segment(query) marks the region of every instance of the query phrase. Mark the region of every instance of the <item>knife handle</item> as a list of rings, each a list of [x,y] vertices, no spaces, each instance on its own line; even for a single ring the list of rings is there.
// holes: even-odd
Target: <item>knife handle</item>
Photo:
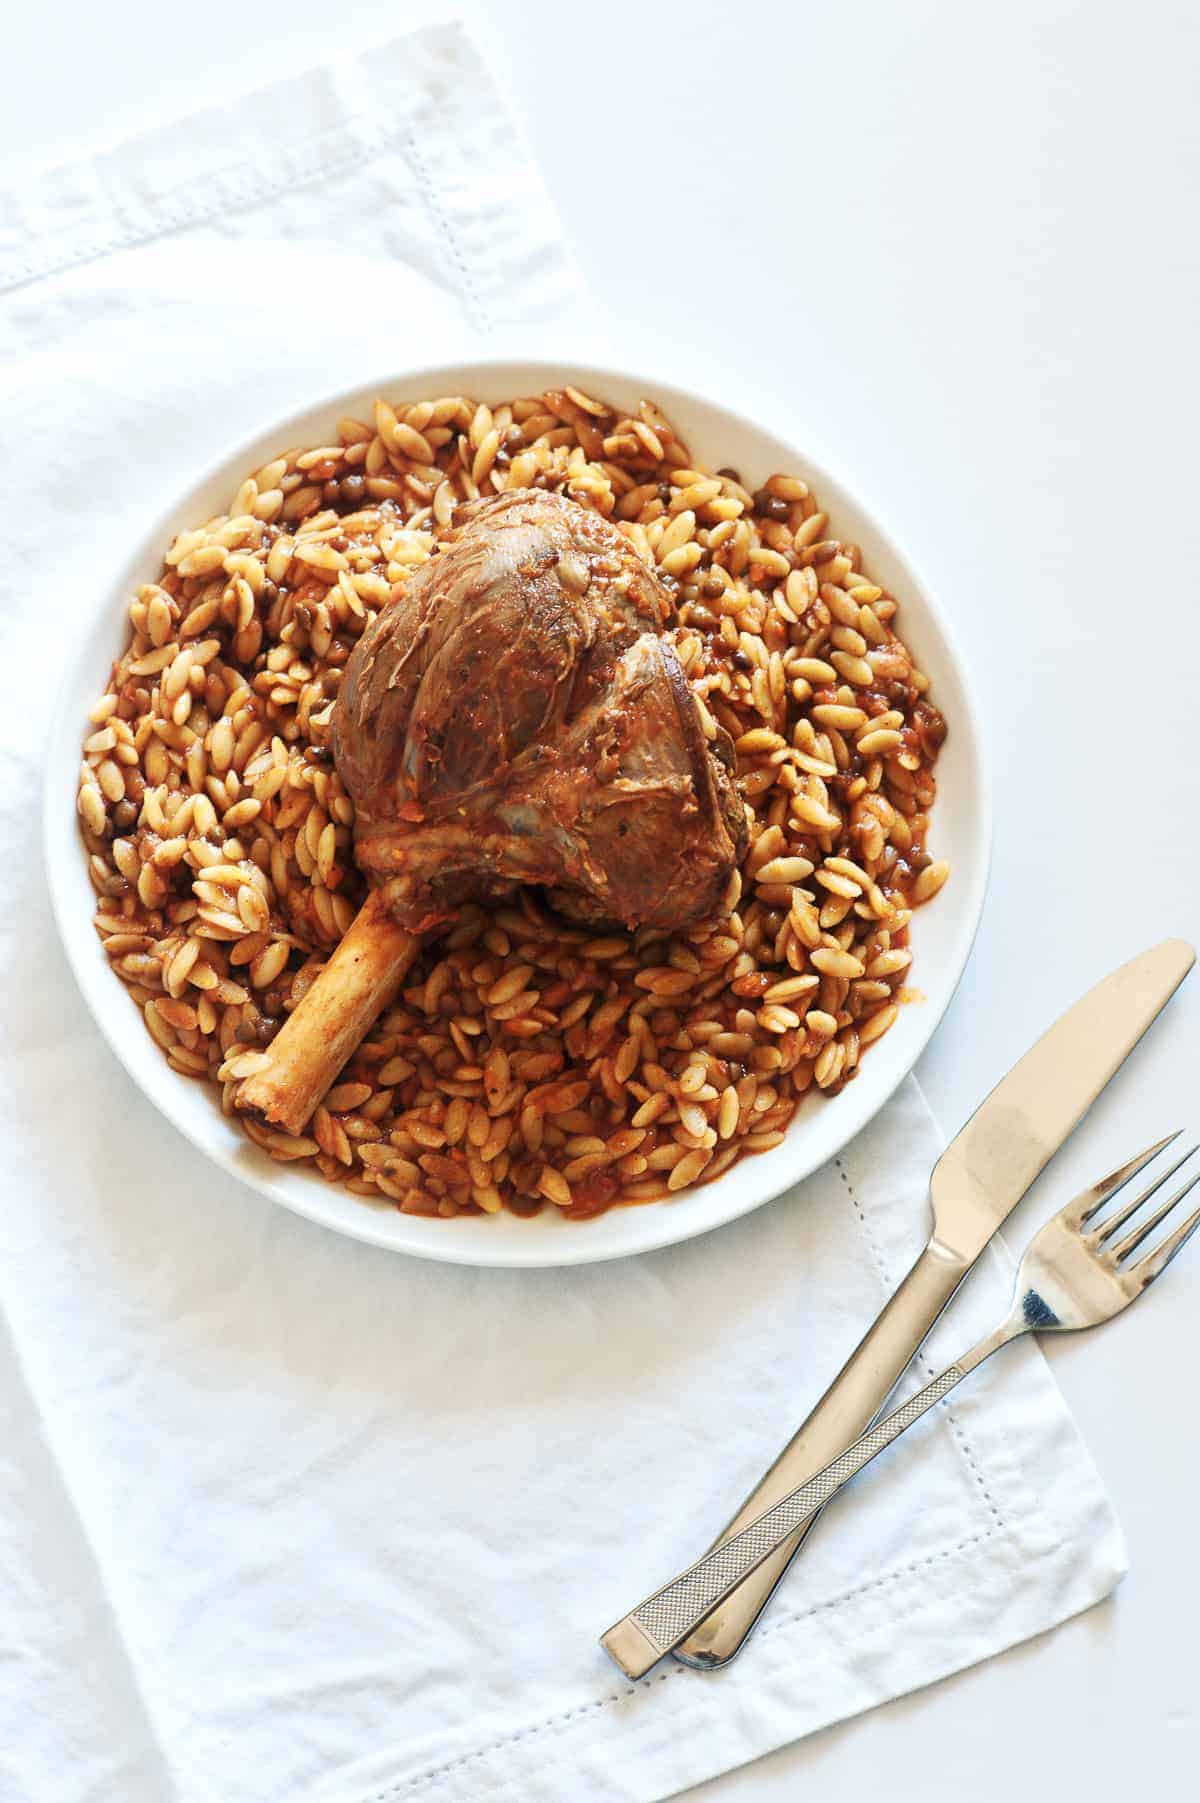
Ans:
[[[868,1428],[972,1263],[942,1246],[934,1235],[814,1409],[710,1549],[714,1550],[766,1509],[808,1481]],[[712,1669],[728,1662],[740,1649],[819,1514],[816,1510],[676,1648],[673,1656],[698,1669]]]

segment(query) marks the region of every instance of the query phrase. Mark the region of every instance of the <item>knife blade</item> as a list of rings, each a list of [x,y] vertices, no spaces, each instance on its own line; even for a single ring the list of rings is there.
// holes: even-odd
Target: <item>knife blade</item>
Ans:
[[[719,1545],[755,1516],[817,1472],[869,1426],[930,1329],[981,1252],[1165,1006],[1196,961],[1193,947],[1173,938],[1151,948],[1104,977],[1052,1025],[991,1092],[940,1157],[930,1180],[933,1227],[926,1247],[825,1394],[713,1545]],[[675,1650],[674,1657],[701,1670],[722,1666],[738,1653],[817,1517],[815,1513]],[[607,1648],[627,1672],[619,1649]],[[634,1647],[631,1662],[636,1664],[645,1651]]]

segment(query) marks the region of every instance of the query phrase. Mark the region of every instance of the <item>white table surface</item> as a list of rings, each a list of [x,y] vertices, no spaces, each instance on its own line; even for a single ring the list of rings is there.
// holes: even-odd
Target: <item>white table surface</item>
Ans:
[[[466,0],[459,6],[508,82],[586,278],[612,329],[613,354],[643,364],[683,358],[751,410],[761,398],[888,522],[942,599],[967,649],[990,730],[997,803],[994,873],[981,933],[962,987],[919,1073],[942,1127],[951,1132],[1046,1022],[1103,971],[1163,935],[1200,936],[1200,768],[1194,647],[1200,546],[1196,442],[1199,401],[1200,13],[1186,0],[1013,0],[1002,8],[965,0],[672,5]],[[1048,1348],[1057,1374],[1118,1503],[1133,1567],[1115,1599],[1040,1641],[688,1793],[709,1803],[811,1796],[992,1803],[1032,1789],[1104,1802],[1141,1790],[1184,1795],[1200,1749],[1192,1628],[1200,1606],[1196,1521],[1200,1257],[1193,1254],[1148,1305],[1109,1333]],[[392,0],[290,0],[284,14],[223,0],[183,13],[150,0],[76,1],[7,15],[0,174],[68,155],[430,15]],[[1200,1128],[1200,977],[1195,977],[1010,1225],[1017,1246],[1058,1199],[1171,1127]]]

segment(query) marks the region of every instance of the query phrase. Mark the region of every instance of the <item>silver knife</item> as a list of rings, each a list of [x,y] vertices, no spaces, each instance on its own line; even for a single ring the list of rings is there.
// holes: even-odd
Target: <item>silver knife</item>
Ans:
[[[818,1471],[868,1427],[973,1263],[1166,1004],[1195,962],[1195,950],[1183,940],[1166,940],[1118,968],[1089,991],[1052,1026],[999,1083],[943,1153],[930,1180],[934,1224],[926,1247],[823,1397],[716,1541],[714,1547]],[[738,1652],[816,1518],[816,1512],[675,1650],[675,1657],[702,1670],[722,1666]],[[601,1643],[628,1676],[641,1676],[660,1656],[627,1616],[604,1636]]]

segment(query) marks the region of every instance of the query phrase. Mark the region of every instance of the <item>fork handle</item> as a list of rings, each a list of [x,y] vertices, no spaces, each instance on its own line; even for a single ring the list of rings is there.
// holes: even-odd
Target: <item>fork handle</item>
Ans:
[[[969,1269],[973,1259],[940,1243],[935,1233],[823,1396],[709,1550],[713,1551],[773,1504],[820,1471],[877,1418],[892,1390]],[[777,1585],[817,1518],[814,1512],[798,1522],[790,1537],[745,1582],[706,1618],[698,1630],[675,1648],[675,1657],[698,1669],[711,1670],[728,1662],[740,1650]]]
[[[645,1600],[604,1634],[600,1643],[629,1678],[639,1678],[693,1630],[731,1591],[775,1552],[807,1517],[825,1504],[866,1465],[955,1388],[973,1365],[966,1360],[952,1365],[905,1403],[880,1421],[836,1459]]]
[[[628,1677],[639,1678],[691,1633],[713,1609],[779,1548],[812,1513],[825,1505],[857,1474],[997,1350],[1037,1326],[1015,1309],[1003,1322],[913,1396],[875,1424],[831,1462],[715,1547],[672,1581],[649,1596],[601,1637],[601,1644]]]

